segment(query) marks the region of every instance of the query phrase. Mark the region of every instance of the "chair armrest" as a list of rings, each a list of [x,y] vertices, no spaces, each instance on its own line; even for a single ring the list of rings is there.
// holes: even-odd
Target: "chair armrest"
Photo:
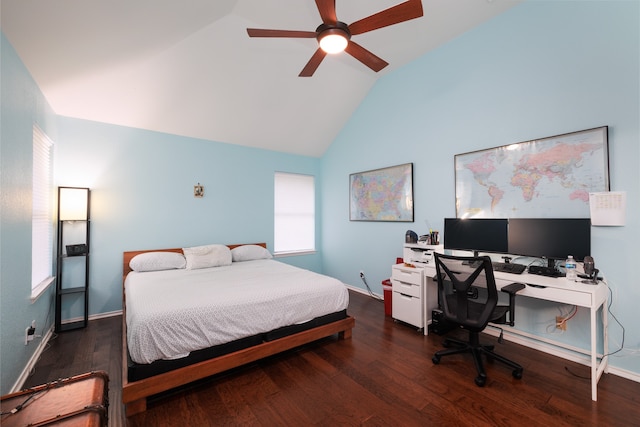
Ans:
[[[518,283],[514,282],[501,288],[501,291],[509,294],[512,296],[516,294],[518,292],[526,287],[526,285],[522,283]]]
[[[504,322],[510,326],[514,326],[515,322],[515,294],[526,287],[526,285],[522,283],[518,283],[514,282],[501,288],[501,292],[502,291],[509,294],[509,320]]]

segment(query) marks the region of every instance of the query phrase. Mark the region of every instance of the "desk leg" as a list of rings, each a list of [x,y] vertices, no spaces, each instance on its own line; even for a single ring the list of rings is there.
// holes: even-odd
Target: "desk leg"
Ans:
[[[608,373],[608,355],[609,351],[608,344],[608,299],[602,304],[602,311],[603,337],[603,358],[601,362],[605,364],[603,372]]]
[[[428,292],[427,287],[428,289],[428,284],[429,280],[423,272],[422,285],[422,298],[423,320],[423,335],[426,336],[428,335],[429,326],[428,321],[429,313]]]
[[[592,400],[597,402],[597,385],[602,374],[608,372],[608,317],[608,308],[607,299],[605,299],[600,306],[591,308],[591,372],[592,394]],[[601,307],[601,311],[603,330],[603,356],[598,364],[597,351],[597,326],[596,322],[598,311]]]
[[[591,341],[591,378],[592,400],[597,401],[598,368],[597,351],[597,327],[596,323],[597,315],[597,307],[591,307],[590,312]]]

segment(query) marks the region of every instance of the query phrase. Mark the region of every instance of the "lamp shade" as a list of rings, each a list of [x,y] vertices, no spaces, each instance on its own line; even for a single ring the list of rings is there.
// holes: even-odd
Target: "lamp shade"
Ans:
[[[345,50],[348,45],[349,40],[351,36],[347,25],[341,22],[338,22],[334,25],[330,26],[322,23],[316,30],[318,34],[317,37],[320,47],[324,52],[331,54],[339,53]]]
[[[59,187],[58,202],[59,216],[59,220],[71,221],[74,220],[87,220],[89,211],[89,188],[67,187]]]
[[[326,52],[332,54],[342,52],[347,47],[348,41],[344,35],[336,33],[337,34],[328,34],[324,36],[320,39],[320,47]]]

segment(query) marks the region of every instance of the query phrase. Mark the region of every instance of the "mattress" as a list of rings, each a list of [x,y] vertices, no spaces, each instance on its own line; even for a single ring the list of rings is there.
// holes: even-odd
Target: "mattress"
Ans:
[[[345,310],[348,305],[348,292],[344,284],[337,279],[285,264],[272,259],[236,262],[228,266],[191,270],[186,269],[148,272],[130,272],[125,281],[127,340],[130,358],[136,363],[147,364],[159,360],[171,360],[188,356],[191,352],[258,335],[284,327],[304,323],[324,315]]]

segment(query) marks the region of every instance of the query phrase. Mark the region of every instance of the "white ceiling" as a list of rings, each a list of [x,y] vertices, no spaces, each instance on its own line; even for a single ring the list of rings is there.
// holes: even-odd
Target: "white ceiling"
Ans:
[[[1,0],[1,28],[43,92],[55,112],[60,115],[229,143],[318,157],[323,154],[378,78],[408,63],[518,3],[514,0],[423,0],[424,17],[356,36],[352,39],[391,64],[376,74],[348,54],[328,55],[311,78],[297,77],[317,47],[316,39],[248,38],[246,27],[314,31],[321,22],[315,0]],[[348,24],[399,3],[402,0],[336,0],[337,18]]]

